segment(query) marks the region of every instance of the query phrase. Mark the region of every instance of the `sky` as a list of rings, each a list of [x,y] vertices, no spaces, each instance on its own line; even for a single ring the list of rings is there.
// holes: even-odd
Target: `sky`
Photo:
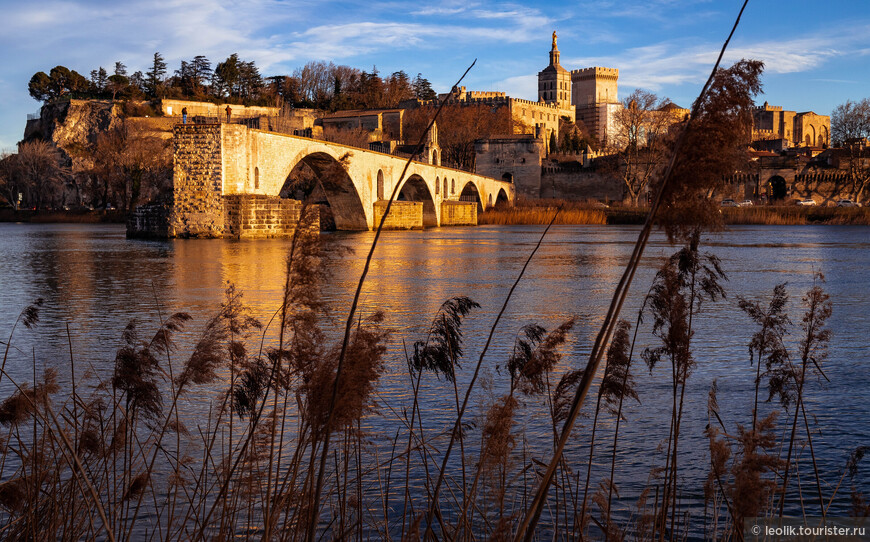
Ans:
[[[688,108],[703,84],[741,6],[743,0],[553,0],[529,2],[478,0],[433,0],[429,2],[400,2],[313,0],[0,0],[0,150],[12,150],[22,137],[27,115],[38,112],[40,104],[29,96],[26,85],[33,74],[61,64],[86,76],[101,65],[111,73],[115,60],[125,62],[129,71],[146,70],[155,50],[161,52],[172,72],[184,60],[202,54],[216,64],[235,52],[244,60],[254,60],[264,76],[288,74],[311,60],[325,60],[370,71],[374,66],[384,75],[400,70],[428,78],[437,92],[447,91],[474,59],[477,63],[462,83],[470,90],[500,90],[513,97],[537,100],[536,73],[547,66],[552,32],[557,31],[562,65],[568,69],[596,66],[618,68],[620,99],[639,86]],[[827,115],[840,103],[870,96],[870,0],[751,0],[723,61],[727,65],[744,57],[765,61],[764,92],[756,101]]]

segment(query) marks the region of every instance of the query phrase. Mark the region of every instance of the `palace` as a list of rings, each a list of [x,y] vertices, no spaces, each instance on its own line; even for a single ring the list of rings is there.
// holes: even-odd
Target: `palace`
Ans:
[[[449,103],[472,105],[488,105],[494,107],[508,107],[516,135],[530,134],[540,138],[548,145],[552,136],[558,139],[560,119],[572,122],[582,121],[591,135],[604,145],[616,133],[613,125],[616,114],[621,107],[617,94],[619,70],[614,68],[593,67],[569,71],[560,64],[560,52],[557,45],[557,34],[553,32],[548,66],[538,73],[538,101],[508,97],[504,92],[486,91],[469,91],[463,86],[455,88],[449,93],[438,95],[438,101],[446,97]],[[436,105],[435,101],[431,103],[415,100],[413,105],[403,101],[402,106]]]

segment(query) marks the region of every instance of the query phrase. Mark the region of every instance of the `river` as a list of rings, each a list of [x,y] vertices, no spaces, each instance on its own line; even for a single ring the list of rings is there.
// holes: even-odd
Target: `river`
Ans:
[[[198,331],[219,305],[227,281],[236,285],[259,318],[267,321],[279,305],[288,240],[184,240],[162,241],[127,240],[119,225],[42,225],[0,224],[0,336],[6,337],[21,309],[39,297],[46,299],[38,328],[17,331],[6,370],[18,382],[32,381],[32,357],[41,365],[57,364],[64,384],[69,384],[67,324],[77,363],[108,375],[125,326],[134,317],[145,327],[157,325],[158,315],[181,309],[195,316],[187,328]],[[801,322],[800,297],[812,286],[814,273],[822,271],[833,303],[832,338],[824,368],[830,383],[813,379],[807,392],[807,408],[816,432],[813,437],[824,493],[829,496],[852,449],[870,443],[870,233],[866,227],[831,226],[742,226],[702,236],[702,249],[718,256],[728,277],[726,299],[705,304],[695,324],[694,353],[698,366],[689,381],[681,444],[681,500],[694,515],[703,513],[703,485],[709,466],[706,400],[711,383],[717,381],[722,418],[730,429],[750,423],[754,373],[746,346],[755,329],[737,305],[737,298],[765,299],[777,283],[788,282],[790,319]],[[509,289],[544,229],[537,226],[483,226],[383,233],[359,305],[363,316],[382,309],[393,332],[387,356],[388,369],[378,385],[378,400],[399,410],[410,403],[401,340],[409,344],[422,337],[440,304],[450,296],[468,296],[482,305],[465,320],[466,352],[458,381],[461,391]],[[550,330],[572,315],[578,317],[557,372],[583,365],[639,228],[630,226],[555,226],[547,236],[510,301],[484,363],[485,380],[496,390],[504,389],[506,374],[495,369],[508,359],[519,327],[535,321]],[[670,378],[663,365],[651,373],[639,360],[635,366],[641,403],[629,402],[621,430],[617,477],[626,508],[645,486],[651,469],[662,464],[664,453],[655,449],[667,436],[670,408]],[[324,233],[326,242],[354,249],[342,256],[324,293],[339,328],[347,313],[373,233]],[[658,267],[676,248],[655,232],[622,315],[632,321]],[[453,388],[442,381],[426,377],[423,396],[424,422],[433,431],[445,429],[453,418]],[[524,431],[530,449],[548,446],[553,430],[539,419],[542,406],[532,400],[524,408],[515,431]],[[395,420],[382,408],[366,417],[366,426],[378,448],[378,437],[395,433]],[[805,452],[801,457],[804,498],[810,512],[817,503]],[[591,421],[587,417],[569,456],[574,465],[585,465],[584,439]],[[656,345],[649,317],[640,329],[639,348]],[[848,491],[842,490],[831,512],[845,516],[849,505]],[[604,475],[605,454],[593,462],[593,481]],[[870,476],[858,474],[857,486],[870,493]],[[602,421],[603,435],[611,434],[612,419]],[[4,398],[11,390],[7,379],[0,387]],[[795,351],[798,328],[787,342]]]

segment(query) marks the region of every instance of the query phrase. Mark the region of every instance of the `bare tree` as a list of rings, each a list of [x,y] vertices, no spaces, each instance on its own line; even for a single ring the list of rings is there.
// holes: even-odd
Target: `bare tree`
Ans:
[[[53,144],[40,140],[33,140],[19,145],[19,151],[15,160],[15,166],[23,191],[24,201],[28,206],[32,206],[37,209],[42,209],[45,204],[53,200],[62,187],[64,179],[67,174],[66,168],[61,166],[61,156]]]
[[[611,149],[619,158],[614,162],[618,167],[614,173],[623,181],[633,206],[637,206],[639,198],[646,192],[652,178],[659,173],[668,157],[666,139],[669,127],[680,119],[675,119],[669,109],[670,102],[666,99],[661,99],[655,94],[642,89],[637,89],[623,100],[623,107],[617,112],[615,120],[616,134],[609,143]]]
[[[168,189],[171,172],[171,155],[167,142],[160,138],[129,130],[122,126],[100,134],[91,151],[94,163],[91,173],[96,181],[92,187],[91,197],[100,207],[115,202],[121,209],[129,210],[139,203],[152,199]]]
[[[831,132],[832,140],[846,149],[843,153],[846,163],[846,168],[852,188],[853,199],[860,202],[866,189],[870,183],[870,149],[867,142],[870,137],[870,99],[865,98],[857,102],[848,101],[837,106],[832,113]]]

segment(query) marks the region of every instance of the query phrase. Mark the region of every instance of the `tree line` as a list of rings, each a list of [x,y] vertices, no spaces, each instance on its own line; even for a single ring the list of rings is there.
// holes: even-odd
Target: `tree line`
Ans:
[[[124,62],[116,61],[111,74],[102,66],[90,71],[89,78],[64,66],[56,66],[47,73],[40,71],[31,76],[28,86],[29,94],[38,101],[48,102],[66,98],[137,99],[176,98],[210,101],[217,100],[256,105],[286,104],[291,106],[335,110],[397,107],[403,100],[414,99],[430,100],[436,97],[430,82],[419,73],[412,79],[403,69],[382,77],[376,66],[369,71],[322,61],[311,61],[287,75],[263,76],[254,61],[242,60],[236,52],[215,65],[205,56],[198,55],[189,60],[182,60],[175,72],[169,72],[167,63],[159,52],[155,52],[147,70],[130,73]]]

